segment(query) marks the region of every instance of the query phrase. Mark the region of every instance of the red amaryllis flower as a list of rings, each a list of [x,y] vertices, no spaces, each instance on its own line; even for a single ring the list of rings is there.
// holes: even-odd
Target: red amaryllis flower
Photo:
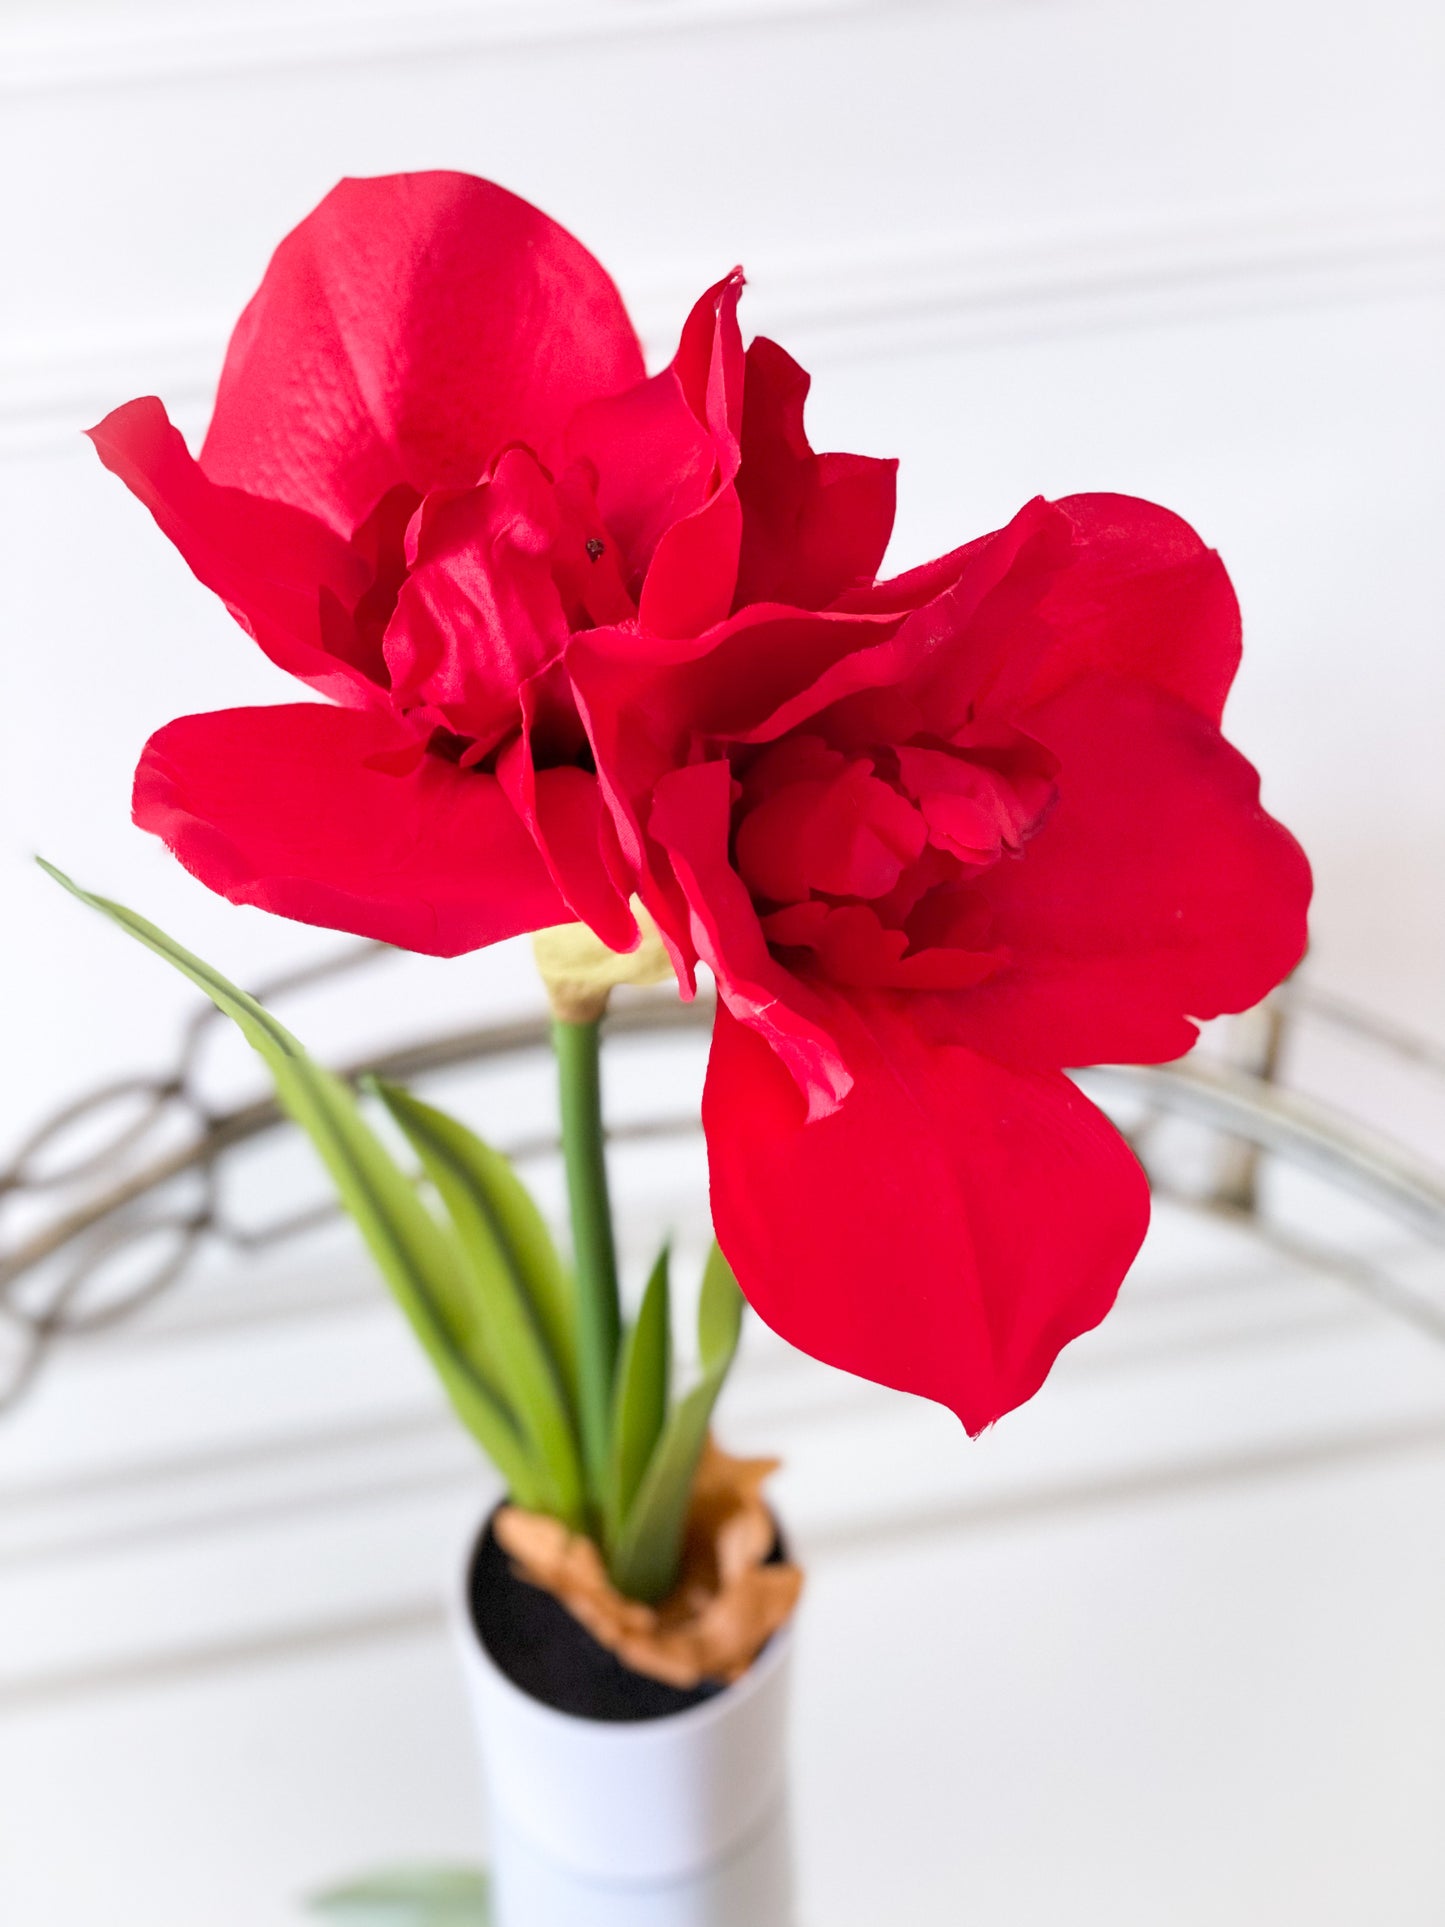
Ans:
[[[1310,874],[1296,843],[1259,808],[1257,775],[1221,737],[1218,720],[1240,653],[1237,605],[1221,562],[1172,514],[1124,497],[1088,496],[1027,506],[1007,528],[898,580],[842,594],[823,612],[752,606],[693,639],[667,642],[605,627],[573,639],[567,658],[624,852],[686,975],[699,958],[717,975],[719,1004],[704,1105],[717,1233],[753,1305],[789,1341],[831,1363],[949,1404],[975,1432],[1036,1391],[1062,1345],[1104,1316],[1144,1234],[1149,1207],[1144,1177],[1119,1135],[1064,1074],[1064,1065],[1170,1059],[1195,1041],[1195,1020],[1251,1006],[1303,952]]]
[[[442,955],[578,916],[618,949],[636,943],[629,891],[559,659],[570,632],[603,624],[687,636],[762,590],[817,604],[875,573],[892,524],[894,463],[812,454],[796,435],[797,371],[783,362],[749,382],[750,460],[740,445],[744,371],[735,315],[742,276],[732,274],[697,302],[671,367],[650,381],[617,290],[598,263],[558,225],[504,190],[465,175],[436,173],[344,182],[282,243],[230,343],[212,421],[197,461],[154,398],[123,406],[91,432],[99,452],[273,661],[334,702],[237,710],[177,720],[151,739],[137,773],[133,812],[205,882],[233,900]]]
[[[211,431],[195,462],[155,401],[131,403],[93,431],[99,450],[273,659],[332,701],[181,719],[151,739],[136,777],[135,812],[213,889],[281,913],[445,955],[577,915],[619,950],[634,943],[633,890],[655,914],[687,988],[699,959],[715,971],[721,996],[704,1107],[717,1232],[748,1296],[771,1325],[817,1357],[950,1404],[975,1432],[1037,1389],[1061,1346],[1104,1315],[1144,1233],[1148,1191],[1123,1141],[1065,1077],[1063,1065],[1167,1058],[1189,1047],[1196,1019],[1252,1004],[1301,954],[1309,872],[1217,727],[1238,654],[1238,612],[1220,561],[1165,511],[1113,497],[1031,504],[1007,529],[890,583],[874,580],[893,521],[893,464],[811,451],[802,427],[807,376],[771,342],[740,343],[735,274],[701,298],[669,368],[649,381],[613,284],[576,242],[525,203],[467,176],[436,174],[343,184],[281,247],[231,343]]]

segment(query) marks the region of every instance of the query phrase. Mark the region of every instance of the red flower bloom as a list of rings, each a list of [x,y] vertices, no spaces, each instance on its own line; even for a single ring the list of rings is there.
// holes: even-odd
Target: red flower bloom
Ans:
[[[1219,714],[1240,653],[1237,605],[1222,565],[1185,524],[1160,508],[1119,497],[1091,496],[1027,506],[1007,528],[896,581],[842,594],[822,613],[753,606],[691,639],[669,643],[606,627],[572,639],[567,658],[625,855],[686,976],[699,958],[716,973],[720,998],[704,1106],[717,1233],[753,1305],[789,1341],[829,1362],[951,1405],[975,1432],[1036,1391],[1061,1347],[1105,1314],[1146,1230],[1144,1177],[1121,1138],[1064,1074],[1063,1066],[1176,1057],[1195,1040],[1195,1020],[1249,1007],[1302,955],[1310,874],[1296,843],[1259,808],[1257,776],[1220,736]]]
[[[634,943],[633,890],[654,913],[686,986],[702,959],[721,993],[705,1106],[717,1231],[746,1292],[767,1321],[815,1356],[950,1404],[975,1431],[1034,1392],[1063,1344],[1102,1318],[1143,1235],[1148,1195],[1134,1158],[1061,1067],[1178,1055],[1201,1018],[1254,1003],[1300,956],[1309,883],[1301,852],[1258,807],[1256,779],[1217,728],[1238,655],[1238,614],[1223,566],[1176,517],[1110,496],[1031,504],[1004,530],[893,582],[875,582],[893,516],[893,463],[812,452],[802,428],[807,376],[771,342],[741,348],[736,273],[701,298],[670,367],[650,381],[615,288],[580,244],[514,196],[461,175],[344,183],[281,245],[231,344],[210,432],[196,462],[154,399],[129,404],[92,431],[98,448],[270,657],[332,701],[181,719],[151,739],[137,774],[134,814],[215,890],[284,914],[447,955],[576,915],[618,950]]]
[[[194,461],[155,398],[123,406],[91,432],[99,452],[273,661],[337,704],[247,709],[177,720],[153,737],[138,768],[133,811],[199,878],[233,900],[442,955],[578,916],[618,949],[637,941],[622,871],[559,659],[570,631],[607,622],[679,636],[730,612],[750,583],[822,598],[874,575],[891,527],[894,464],[812,454],[796,433],[798,373],[784,357],[748,383],[762,473],[739,447],[743,357],[734,314],[742,278],[733,274],[696,304],[672,366],[651,381],[616,288],[596,261],[555,223],[499,187],[458,174],[435,173],[342,183],[281,245],[232,339],[203,452]]]

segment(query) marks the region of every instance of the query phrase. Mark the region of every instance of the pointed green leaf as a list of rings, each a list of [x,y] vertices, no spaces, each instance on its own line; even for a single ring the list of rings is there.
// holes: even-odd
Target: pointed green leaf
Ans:
[[[667,1417],[671,1375],[669,1247],[664,1244],[647,1283],[635,1323],[628,1332],[619,1365],[612,1433],[612,1446],[604,1498],[604,1531],[606,1545],[615,1546]]]
[[[137,914],[112,901],[86,892],[49,864],[41,866],[77,898],[101,912],[196,983],[239,1028],[270,1070],[281,1104],[311,1139],[385,1278],[427,1352],[459,1417],[496,1464],[520,1504],[547,1510],[550,1486],[528,1454],[503,1397],[468,1354],[476,1323],[465,1274],[449,1240],[362,1117],[356,1099],[344,1082],[309,1059],[299,1041],[255,1000]]]
[[[734,1357],[741,1327],[743,1299],[730,1267],[714,1243],[704,1273],[697,1321],[702,1376],[696,1386],[677,1404],[658,1442],[608,1563],[615,1586],[627,1596],[653,1604],[665,1597],[676,1581],[692,1488],[715,1403]]]
[[[377,1080],[376,1088],[390,1109],[393,1094],[399,1092],[403,1105],[417,1105],[416,1115],[440,1121],[454,1137],[455,1144],[485,1196],[485,1206],[518,1284],[524,1293],[569,1407],[576,1402],[577,1350],[575,1294],[568,1270],[537,1204],[508,1159],[475,1134],[432,1107],[421,1105],[398,1087],[382,1088]],[[405,1132],[406,1121],[393,1110]]]
[[[698,1309],[698,1340],[701,1369],[706,1374],[718,1371],[725,1375],[730,1366],[739,1341],[745,1301],[730,1265],[714,1240],[704,1267]]]
[[[492,1919],[489,1879],[479,1869],[397,1869],[366,1877],[308,1897],[308,1910],[352,1927],[489,1927]]]
[[[531,1263],[556,1270],[560,1264],[540,1215],[507,1160],[462,1124],[395,1085],[372,1083],[416,1152],[455,1227],[480,1317],[480,1345],[488,1364],[498,1370],[516,1416],[549,1474],[557,1498],[550,1510],[576,1531],[585,1526],[585,1491],[579,1444],[562,1368],[549,1351],[532,1287]]]

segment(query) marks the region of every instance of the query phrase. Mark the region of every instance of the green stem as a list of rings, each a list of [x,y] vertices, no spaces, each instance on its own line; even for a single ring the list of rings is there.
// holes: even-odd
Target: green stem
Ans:
[[[600,1021],[576,1023],[556,1019],[551,1026],[559,1073],[562,1146],[567,1178],[576,1269],[579,1409],[584,1459],[592,1501],[600,1503],[609,1464],[613,1393],[621,1326],[615,1250],[607,1180],[600,1086]]]

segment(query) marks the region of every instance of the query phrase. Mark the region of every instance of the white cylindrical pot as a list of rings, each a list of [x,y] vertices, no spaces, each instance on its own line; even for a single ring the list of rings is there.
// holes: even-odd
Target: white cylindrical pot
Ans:
[[[503,1815],[493,1815],[489,1854],[493,1913],[497,1927],[795,1927],[791,1830],[785,1797],[781,1799],[733,1851],[692,1874],[665,1881],[627,1882],[600,1879],[559,1862],[514,1830]]]
[[[776,1634],[741,1679],[703,1703],[657,1718],[626,1721],[595,1720],[556,1710],[518,1687],[491,1657],[476,1629],[469,1598],[474,1547],[465,1565],[455,1621],[487,1788],[496,1820],[555,1862],[596,1880],[634,1884],[682,1881],[730,1854],[773,1815],[784,1799],[790,1630]]]

